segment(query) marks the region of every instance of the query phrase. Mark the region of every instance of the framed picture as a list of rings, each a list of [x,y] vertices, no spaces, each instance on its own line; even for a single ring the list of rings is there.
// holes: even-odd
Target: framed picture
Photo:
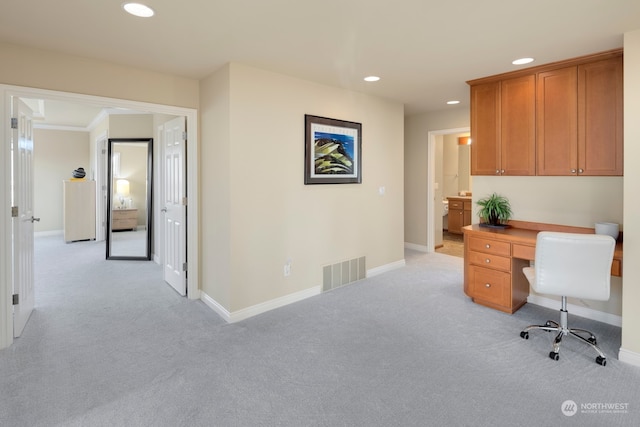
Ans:
[[[305,184],[332,184],[361,183],[361,139],[362,125],[358,123],[309,115],[305,115]]]

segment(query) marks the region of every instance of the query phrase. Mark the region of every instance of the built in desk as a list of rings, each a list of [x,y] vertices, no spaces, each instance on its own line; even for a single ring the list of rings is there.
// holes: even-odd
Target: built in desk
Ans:
[[[510,228],[502,229],[481,227],[477,224],[462,227],[464,235],[464,292],[476,303],[512,314],[526,303],[529,292],[529,284],[522,271],[523,267],[528,266],[530,261],[534,260],[537,234],[541,231],[550,231],[593,234],[594,228],[579,227],[519,221],[509,221]],[[611,270],[613,276],[622,276],[622,238],[620,237],[615,249]]]

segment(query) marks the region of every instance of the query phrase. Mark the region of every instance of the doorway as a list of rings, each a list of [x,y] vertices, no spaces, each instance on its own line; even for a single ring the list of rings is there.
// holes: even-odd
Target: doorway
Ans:
[[[11,123],[10,111],[7,107],[12,98],[49,99],[81,104],[99,105],[105,108],[122,108],[158,114],[187,117],[187,133],[190,137],[190,147],[186,159],[187,197],[191,205],[186,216],[190,225],[186,243],[190,269],[188,287],[188,299],[199,299],[198,285],[199,281],[198,272],[198,198],[198,173],[197,110],[187,108],[92,96],[30,88],[0,85],[4,101],[0,107],[0,115],[4,118],[0,123],[0,133],[5,136],[2,146],[5,161],[4,170],[0,177],[0,189],[2,187],[4,204],[11,199],[6,190],[11,189],[10,162],[10,139],[5,138],[10,133],[7,124]],[[13,340],[13,306],[5,296],[11,294],[12,281],[11,274],[11,225],[10,206],[5,206],[0,215],[1,226],[0,231],[0,239],[3,243],[0,253],[0,305],[0,320],[2,324],[0,331],[0,349],[9,346]]]
[[[430,131],[428,134],[427,163],[427,253],[435,252],[436,243],[440,244],[442,240],[443,220],[443,215],[444,207],[443,200],[445,187],[444,182],[438,182],[444,180],[444,173],[442,173],[442,178],[437,178],[437,170],[443,170],[443,163],[444,141],[445,137],[450,137],[469,134],[471,128],[465,127]],[[455,177],[450,176],[451,185],[446,188],[453,188],[453,181]],[[438,144],[440,144],[440,151]]]

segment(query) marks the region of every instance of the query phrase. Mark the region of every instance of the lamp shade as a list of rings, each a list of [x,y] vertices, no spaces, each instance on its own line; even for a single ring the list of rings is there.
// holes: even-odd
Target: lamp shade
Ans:
[[[125,197],[129,195],[130,189],[130,185],[128,180],[124,179],[118,179],[116,182],[116,193],[120,195],[121,197]]]

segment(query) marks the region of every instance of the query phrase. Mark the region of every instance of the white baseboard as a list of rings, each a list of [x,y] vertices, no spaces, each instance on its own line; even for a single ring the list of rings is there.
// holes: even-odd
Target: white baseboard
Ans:
[[[367,270],[366,277],[371,277],[400,268],[405,267],[406,261],[403,259],[398,261],[371,269]]]
[[[633,352],[629,350],[623,349],[625,348],[620,348],[618,356],[618,359],[623,362],[636,366],[640,367],[640,353]]]
[[[427,246],[425,245],[420,245],[406,242],[405,241],[404,246],[406,249],[410,249],[422,252],[428,252]]]
[[[622,317],[617,315],[603,312],[569,303],[567,305],[567,309],[569,313],[575,315],[609,324],[614,326],[621,327],[622,325]],[[556,310],[560,310],[560,301],[536,295],[529,295],[527,301],[529,303]]]
[[[200,291],[200,298],[204,303],[218,314],[229,323],[237,322],[274,309],[321,294],[321,287],[317,286],[308,289],[284,296],[233,312],[230,312],[216,301],[204,292]]]

